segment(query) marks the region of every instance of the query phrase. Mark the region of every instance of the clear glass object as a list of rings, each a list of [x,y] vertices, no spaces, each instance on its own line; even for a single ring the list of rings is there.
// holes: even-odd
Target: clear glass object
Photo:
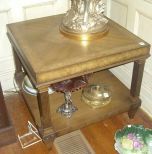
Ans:
[[[78,110],[78,108],[77,107],[73,105],[71,97],[71,93],[69,90],[68,92],[64,92],[65,103],[63,104],[59,107],[58,106],[57,112],[61,113],[63,115],[68,118],[70,118],[74,112]]]
[[[108,85],[102,84],[91,84],[87,86],[83,89],[82,94],[82,100],[86,103],[93,108],[97,108],[102,107],[110,103],[111,99],[111,91]]]
[[[94,38],[97,38],[104,34],[108,31],[108,19],[103,15],[105,7],[105,5],[102,0],[71,0],[71,7],[68,11],[64,17],[62,22],[60,26],[60,31],[67,36],[71,37],[72,38],[76,38],[82,40],[86,40]]]

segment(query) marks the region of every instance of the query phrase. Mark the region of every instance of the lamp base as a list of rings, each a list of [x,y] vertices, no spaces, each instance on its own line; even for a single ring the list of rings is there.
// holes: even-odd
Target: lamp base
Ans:
[[[69,28],[65,26],[62,24],[60,26],[60,32],[65,36],[72,39],[80,40],[85,41],[90,40],[97,39],[101,38],[107,34],[109,30],[109,25],[107,24],[105,24],[105,26],[101,28],[101,29],[97,31],[93,31],[84,33],[78,33],[74,32]]]
[[[105,5],[103,1],[104,0],[71,0],[71,7],[67,12],[63,18],[62,22],[60,26],[60,31],[67,37],[85,41],[88,40],[96,39],[101,37],[108,32],[109,28],[108,23],[108,17],[107,19],[104,15]]]

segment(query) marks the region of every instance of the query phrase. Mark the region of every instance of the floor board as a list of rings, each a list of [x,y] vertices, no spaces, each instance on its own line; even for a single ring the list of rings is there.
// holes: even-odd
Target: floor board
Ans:
[[[113,147],[114,143],[114,135],[117,129],[121,129],[124,126],[128,124],[141,124],[145,126],[145,127],[152,128],[152,121],[142,110],[138,110],[138,111],[134,119],[130,120],[127,115],[126,113],[115,116],[103,121],[89,126],[82,129],[81,130],[89,142],[92,146],[93,149],[95,150],[96,154],[117,154]],[[27,122],[29,119],[32,123],[32,119],[24,102],[21,96],[16,94],[14,94],[9,96],[5,97],[5,101],[10,115],[12,120],[15,127],[16,135],[19,134],[23,134],[27,132]],[[43,143],[39,143],[32,146],[28,148],[23,150],[20,145],[18,141],[17,142],[0,148],[0,154],[56,154],[54,146],[51,151],[48,151],[46,147]]]

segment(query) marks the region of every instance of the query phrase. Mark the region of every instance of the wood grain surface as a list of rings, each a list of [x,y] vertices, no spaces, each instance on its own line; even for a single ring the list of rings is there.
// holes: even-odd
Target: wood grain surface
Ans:
[[[118,114],[128,111],[129,117],[133,118],[138,108],[141,104],[141,101],[139,97],[145,61],[149,57],[150,45],[111,20],[109,22],[109,32],[105,37],[87,42],[88,44],[84,46],[83,42],[78,41],[66,38],[59,31],[59,26],[63,15],[54,16],[36,19],[15,23],[7,25],[7,33],[12,45],[16,67],[15,80],[21,88],[22,82],[18,77],[23,74],[22,69],[27,74],[33,85],[38,91],[36,102],[28,101],[33,103],[34,107],[28,105],[38,127],[41,136],[44,142],[46,141],[49,148],[50,148],[55,137],[96,122],[112,116]],[[56,112],[57,107],[62,103],[63,97],[59,94],[54,94],[49,99],[48,92],[48,87],[50,87],[52,83],[74,77],[83,75],[89,73],[94,73],[94,79],[92,82],[99,81],[107,82],[114,87],[113,92],[113,100],[109,105],[97,110],[91,110],[81,102],[81,91],[74,92],[72,96],[74,101],[79,108],[78,112],[74,114],[72,120],[63,120]],[[128,63],[130,62],[134,62],[134,66],[133,70],[131,88],[130,93],[120,82],[120,81],[113,76],[106,73],[102,75],[102,70]],[[95,75],[99,70],[101,74]],[[37,105],[37,111],[34,109]]]
[[[36,85],[44,83],[50,83],[76,76],[86,73],[99,70],[106,68],[111,67],[122,64],[127,63],[136,59],[144,57],[149,55],[149,44],[144,41],[128,31],[124,28],[114,22],[110,20],[109,23],[109,30],[108,34],[100,39],[91,40],[87,42],[87,46],[83,46],[83,42],[67,38],[62,35],[59,31],[59,26],[62,19],[62,15],[53,16],[37,19],[15,23],[7,25],[8,31],[8,35],[12,44],[17,48],[16,51],[19,57],[29,76],[33,78],[33,83]],[[143,42],[142,46],[138,43]]]
[[[12,122],[7,110],[3,95],[3,92],[1,86],[1,82],[0,84],[0,147],[3,146],[7,145],[16,141],[16,138],[14,128],[12,124]]]
[[[138,110],[137,114],[136,114],[134,119],[130,120],[128,117],[126,113],[115,116],[101,122],[96,123],[85,128],[81,129],[83,133],[91,145],[94,150],[95,150],[96,154],[117,154],[117,153],[114,149],[114,135],[117,129],[121,129],[123,127],[128,124],[141,124],[145,126],[145,127],[152,128],[152,121],[143,111],[139,110]],[[6,104],[9,112],[13,120],[13,124],[15,125],[15,129],[16,133],[22,135],[22,134],[27,132],[27,122],[29,119],[32,123],[32,119],[23,99],[20,95],[13,95],[15,94],[5,97]],[[0,154],[34,154],[32,153],[39,154],[57,154],[54,148],[50,151],[48,151],[46,147],[43,143],[39,143],[28,148],[23,150],[20,145],[18,141],[16,143],[6,146],[0,148]]]

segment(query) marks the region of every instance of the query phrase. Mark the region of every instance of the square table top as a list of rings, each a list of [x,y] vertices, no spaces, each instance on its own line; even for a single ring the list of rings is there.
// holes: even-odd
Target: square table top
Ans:
[[[44,84],[48,84],[52,83],[77,76],[104,69],[130,62],[145,57],[149,57],[149,51],[150,45],[138,37],[131,33],[121,26],[117,24],[111,20],[109,20],[109,31],[104,37],[86,42],[70,39],[61,34],[59,30],[59,26],[62,20],[63,15],[55,15],[57,16],[52,16],[20,22],[7,25],[7,33],[10,40],[12,44],[16,49],[17,55],[19,56],[22,63],[28,73],[29,77],[32,77],[33,82],[36,86]]]

